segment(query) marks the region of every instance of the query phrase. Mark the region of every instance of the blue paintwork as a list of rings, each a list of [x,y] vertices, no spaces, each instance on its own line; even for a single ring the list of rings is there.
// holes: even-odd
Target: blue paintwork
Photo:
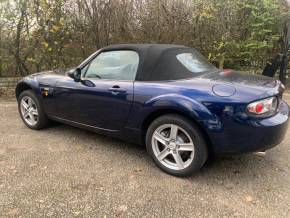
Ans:
[[[190,79],[173,81],[161,81],[155,82],[94,80],[82,82],[77,82],[65,75],[59,75],[52,72],[45,72],[26,77],[18,83],[18,88],[24,84],[30,86],[36,93],[46,113],[51,118],[66,123],[137,143],[143,143],[146,119],[158,113],[171,112],[183,114],[198,124],[208,138],[210,145],[216,154],[230,154],[264,150],[280,143],[286,133],[289,116],[289,107],[281,98],[283,88],[280,82],[271,78],[235,72],[228,73],[220,72],[214,72]],[[246,112],[246,106],[251,102],[271,96],[279,96],[279,109],[275,115],[267,118],[257,118],[249,116]],[[115,93],[109,90],[116,84],[127,92]],[[47,87],[51,94],[47,97],[43,97],[40,91]]]

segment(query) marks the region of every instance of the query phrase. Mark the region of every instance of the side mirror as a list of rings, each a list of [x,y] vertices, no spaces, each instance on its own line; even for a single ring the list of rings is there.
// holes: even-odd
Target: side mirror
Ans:
[[[80,82],[81,80],[81,70],[78,68],[71,70],[68,72],[68,76],[73,79],[74,79],[75,82]]]

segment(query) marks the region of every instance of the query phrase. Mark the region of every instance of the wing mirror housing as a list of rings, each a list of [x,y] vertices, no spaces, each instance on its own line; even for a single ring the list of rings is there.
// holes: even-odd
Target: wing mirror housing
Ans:
[[[68,76],[73,79],[74,79],[75,82],[80,82],[81,80],[81,72],[80,68],[76,68],[74,69],[73,69],[68,72]]]
[[[77,68],[73,69],[67,72],[67,75],[71,78],[76,82],[81,82],[81,84],[82,84],[89,87],[95,87],[95,85],[92,81],[84,79],[84,81],[81,77],[81,72],[80,68]]]

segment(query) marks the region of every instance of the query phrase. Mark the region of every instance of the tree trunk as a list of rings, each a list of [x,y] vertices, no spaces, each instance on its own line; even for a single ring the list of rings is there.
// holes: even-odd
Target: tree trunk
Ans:
[[[25,64],[21,58],[21,34],[23,27],[25,15],[27,8],[26,1],[20,1],[21,8],[20,9],[20,18],[17,25],[15,43],[15,48],[16,50],[14,54],[16,63],[17,70],[17,74],[18,73],[22,76],[29,74],[28,70]]]

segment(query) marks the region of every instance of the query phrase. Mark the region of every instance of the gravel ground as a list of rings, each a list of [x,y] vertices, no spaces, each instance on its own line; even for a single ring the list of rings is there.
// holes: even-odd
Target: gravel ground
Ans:
[[[55,125],[48,129],[40,131],[33,131],[24,126],[18,115],[16,104],[14,100],[0,99],[0,217],[149,217],[290,217],[290,165],[289,161],[290,145],[290,130],[282,144],[268,151],[264,157],[251,154],[240,156],[220,158],[204,167],[201,172],[189,178],[176,178],[163,173],[155,166],[146,153],[145,148],[130,144],[65,125]],[[284,96],[290,101],[290,94]]]

